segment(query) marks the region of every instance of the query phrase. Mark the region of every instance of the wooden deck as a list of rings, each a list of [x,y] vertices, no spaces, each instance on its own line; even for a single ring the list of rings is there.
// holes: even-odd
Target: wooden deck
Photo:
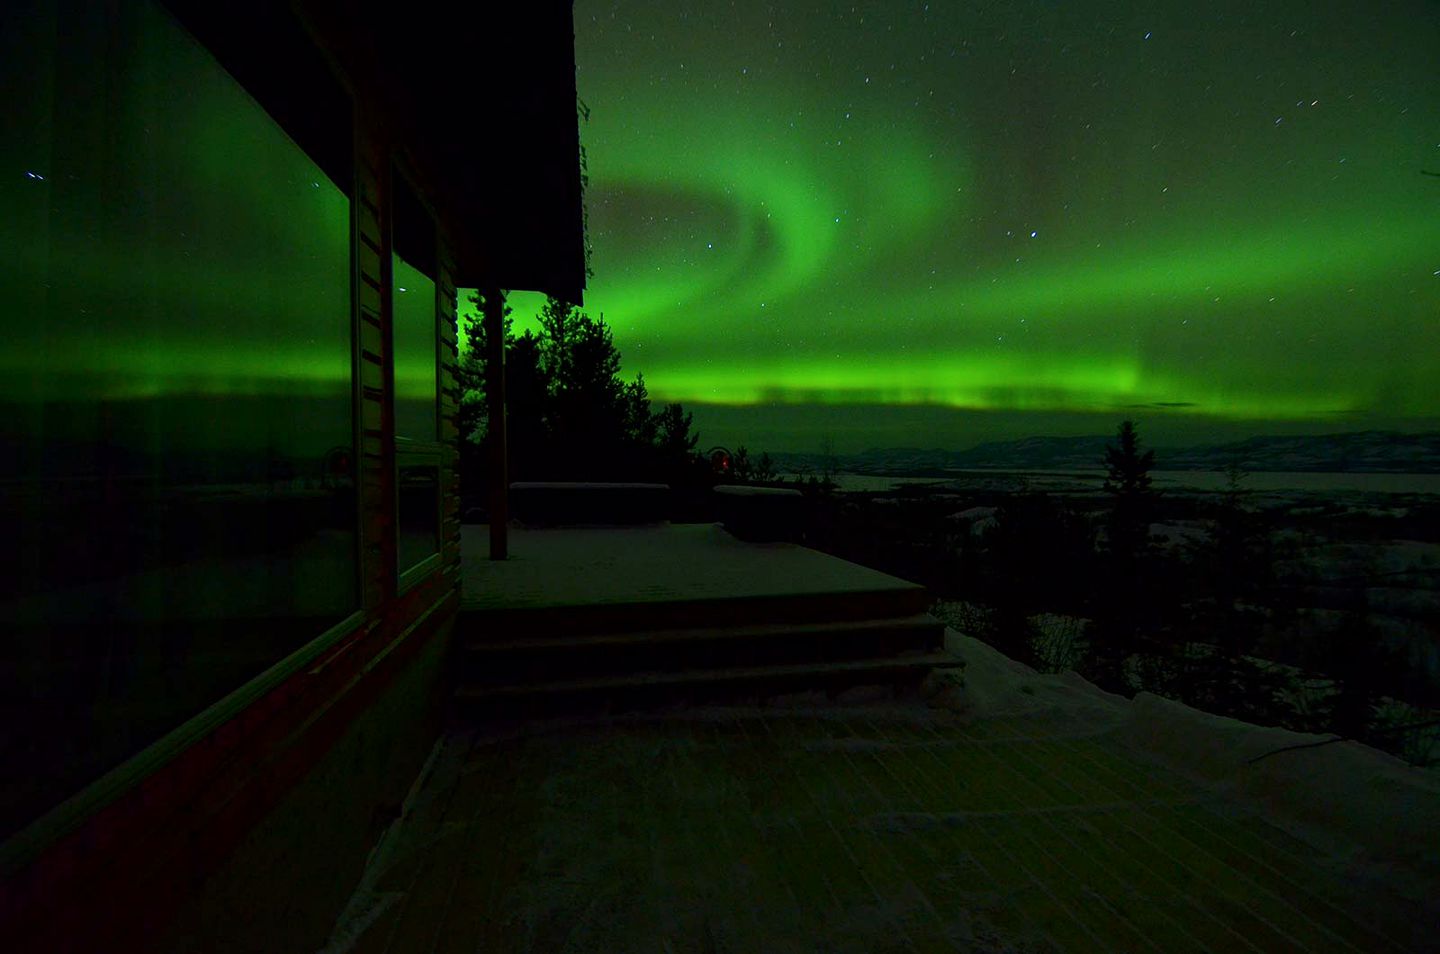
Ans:
[[[926,952],[930,951],[1383,952],[1431,949],[1426,901],[1408,900],[1394,874],[1348,871],[1345,860],[1228,798],[1158,766],[1084,720],[998,719],[968,723],[905,702],[813,710],[716,709],[585,723],[535,724],[504,734],[469,732],[448,736],[403,822],[382,847],[327,950],[335,952]]]
[[[814,691],[763,704],[699,705],[555,719],[509,718],[457,722],[442,740],[397,824],[377,847],[364,880],[336,925],[326,954],[400,952],[998,952],[1396,952],[1427,949],[1435,906],[1396,873],[1365,869],[1328,843],[1276,822],[1224,791],[1168,769],[1085,706],[1009,717],[964,717],[929,707],[914,694],[830,697]],[[499,703],[551,679],[596,682],[591,667],[638,647],[679,653],[659,676],[687,695],[716,671],[684,666],[692,647],[714,644],[747,654],[775,645],[843,645],[845,632],[905,631],[907,617],[845,619],[853,607],[911,613],[923,589],[792,546],[741,544],[711,526],[519,532],[511,564],[467,564],[466,640],[481,692],[493,660],[534,651],[528,680],[490,685]],[[673,629],[679,613],[733,615]],[[764,606],[796,614],[782,621],[752,618]]]

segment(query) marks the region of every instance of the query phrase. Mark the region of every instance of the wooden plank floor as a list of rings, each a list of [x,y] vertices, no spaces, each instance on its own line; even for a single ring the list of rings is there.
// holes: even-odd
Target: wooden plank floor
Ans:
[[[700,710],[591,724],[533,726],[503,734],[472,732],[448,736],[434,770],[331,949],[364,952],[461,951],[551,952],[1308,951],[1390,952],[1425,948],[1424,911],[1383,878],[1361,881],[1333,856],[1264,818],[1155,765],[1111,737],[1071,724],[1006,719],[967,724],[905,702],[807,711],[781,708]]]

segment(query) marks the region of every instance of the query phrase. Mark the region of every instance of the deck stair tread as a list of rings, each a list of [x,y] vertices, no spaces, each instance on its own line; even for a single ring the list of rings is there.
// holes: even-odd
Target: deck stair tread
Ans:
[[[835,593],[787,593],[718,598],[642,600],[575,605],[555,604],[540,606],[509,605],[483,609],[475,605],[463,606],[460,615],[461,626],[468,629],[472,622],[496,633],[520,628],[554,638],[622,634],[640,629],[653,631],[694,628],[694,620],[709,628],[778,624],[801,625],[867,619],[905,618],[923,613],[931,602],[923,587],[906,587]]]
[[[618,633],[508,638],[495,640],[472,638],[461,642],[465,652],[477,655],[608,647],[656,645],[675,643],[734,640],[741,641],[774,638],[820,637],[885,630],[890,632],[907,630],[939,632],[942,624],[926,612],[905,617],[796,623],[761,623],[747,626],[689,627],[658,629],[635,629]]]
[[[615,691],[686,685],[783,681],[799,677],[807,679],[841,675],[888,676],[908,675],[959,664],[958,660],[949,653],[929,653],[917,655],[823,663],[811,663],[777,666],[634,673],[600,678],[563,680],[550,682],[480,687],[464,686],[457,690],[457,698],[463,701],[487,700],[510,697]]]

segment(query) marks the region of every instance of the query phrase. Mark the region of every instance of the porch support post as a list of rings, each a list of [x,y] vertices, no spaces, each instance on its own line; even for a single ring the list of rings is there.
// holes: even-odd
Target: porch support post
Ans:
[[[506,398],[504,348],[504,292],[497,288],[484,289],[483,319],[486,336],[485,374],[490,453],[489,458],[489,516],[490,560],[505,560],[508,555],[508,440],[506,417]]]

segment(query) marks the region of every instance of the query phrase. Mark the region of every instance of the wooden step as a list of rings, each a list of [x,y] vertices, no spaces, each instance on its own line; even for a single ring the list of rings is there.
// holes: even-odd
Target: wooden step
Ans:
[[[463,603],[459,617],[460,630],[508,634],[522,632],[538,637],[587,636],[643,630],[670,630],[702,626],[707,628],[742,627],[763,624],[832,622],[859,619],[879,619],[911,616],[925,612],[931,601],[925,588],[898,581],[894,587],[844,592],[800,593],[720,598],[635,600],[607,603],[490,607]]]
[[[689,627],[670,629],[651,629],[580,635],[523,637],[492,640],[461,633],[458,639],[466,652],[483,655],[500,654],[518,651],[579,649],[718,640],[738,640],[833,634],[873,630],[877,628],[898,629],[943,629],[943,624],[927,612],[899,618],[868,619],[792,624],[763,623],[749,626],[709,627]]]
[[[832,663],[665,672],[648,672],[594,678],[493,686],[463,686],[456,691],[455,700],[461,706],[511,710],[514,706],[534,702],[599,701],[624,705],[661,704],[674,701],[694,702],[749,695],[767,696],[787,692],[824,689],[832,692],[856,686],[913,684],[935,669],[960,665],[959,659],[948,653],[929,653],[878,659],[854,660]]]
[[[644,671],[648,672],[821,663],[891,656],[904,651],[937,651],[943,644],[944,625],[926,613],[899,618],[852,620],[789,625],[769,623],[734,627],[701,627],[553,637],[539,636],[489,640],[460,635],[458,676],[462,684],[493,684],[507,682],[546,682],[568,677],[614,675]]]

